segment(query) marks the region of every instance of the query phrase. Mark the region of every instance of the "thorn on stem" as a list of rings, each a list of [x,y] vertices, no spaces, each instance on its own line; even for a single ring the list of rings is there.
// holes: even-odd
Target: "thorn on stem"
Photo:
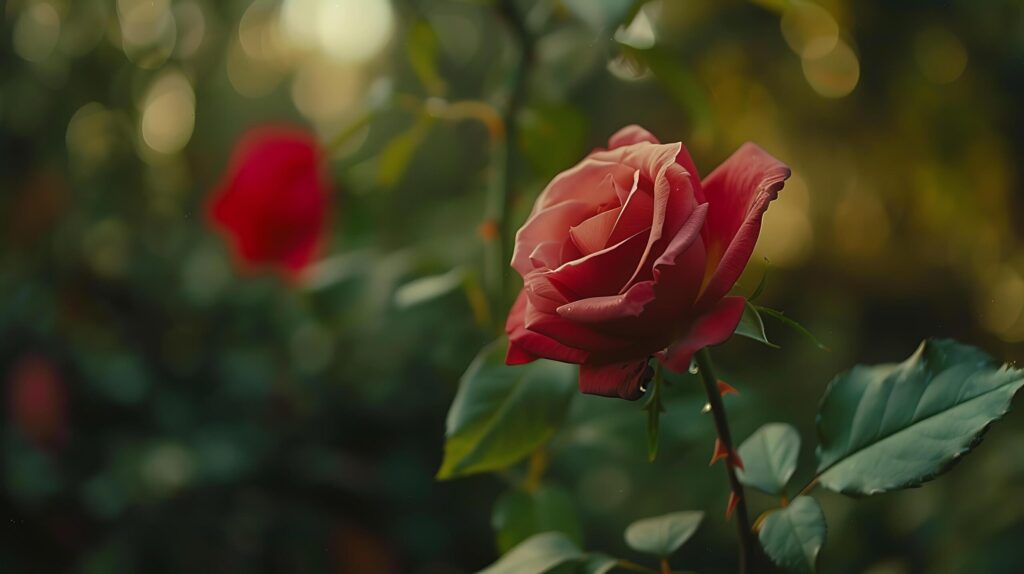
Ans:
[[[730,466],[744,470],[743,462],[737,452],[733,449],[731,451],[724,446],[720,439],[716,439],[714,453],[708,466],[713,466],[717,461],[725,459]]]
[[[726,519],[729,520],[739,502],[739,496],[734,492],[730,492],[730,494],[725,515]]]
[[[720,395],[724,396],[728,394],[733,394],[738,395],[740,394],[737,389],[726,382],[721,380],[717,380],[717,385]]]

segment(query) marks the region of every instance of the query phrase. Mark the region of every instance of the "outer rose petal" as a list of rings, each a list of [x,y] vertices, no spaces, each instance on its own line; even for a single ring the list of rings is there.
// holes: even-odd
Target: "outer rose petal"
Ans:
[[[672,344],[659,358],[666,367],[674,371],[682,371],[687,369],[694,353],[705,347],[719,344],[725,342],[734,332],[742,316],[746,303],[744,297],[726,297],[717,302],[707,313],[697,318],[683,338]]]
[[[653,301],[655,294],[653,281],[645,281],[633,285],[623,294],[589,298],[571,302],[558,307],[557,312],[560,316],[571,321],[584,324],[593,323],[597,324],[629,317],[638,317],[643,311],[645,306]]]
[[[643,393],[641,387],[643,382],[650,377],[647,357],[639,360],[621,362],[602,365],[580,365],[579,386],[583,393],[622,398],[628,400],[637,400]]]
[[[534,213],[516,233],[511,266],[524,276],[535,268],[534,261],[531,261],[531,256],[538,245],[548,241],[555,240],[562,241],[571,227],[580,223],[594,213],[594,208],[588,203],[583,201],[571,200]]]
[[[646,142],[654,144],[660,144],[659,140],[647,130],[635,124],[622,128],[610,137],[609,142],[609,147],[613,149],[642,142]]]
[[[731,289],[747,264],[759,234],[763,215],[771,201],[775,199],[791,172],[788,167],[756,145],[748,142],[742,146],[707,177],[703,183],[709,206],[708,221],[703,232],[708,252],[708,269],[698,307],[706,307],[716,301]]]
[[[528,363],[539,358],[545,358],[570,363],[581,363],[586,360],[588,353],[577,349],[573,349],[543,335],[529,331],[525,328],[524,324],[528,303],[526,292],[521,291],[510,311],[506,323],[506,330],[510,342],[506,357],[506,364],[513,365]]]

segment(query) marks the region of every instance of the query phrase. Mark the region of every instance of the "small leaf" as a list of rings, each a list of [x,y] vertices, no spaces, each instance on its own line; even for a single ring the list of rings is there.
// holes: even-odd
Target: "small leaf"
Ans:
[[[740,445],[739,454],[744,463],[744,469],[738,469],[738,477],[744,484],[758,489],[768,494],[782,494],[789,480],[796,469],[800,446],[800,437],[798,431],[790,425],[781,423],[770,423],[762,426]]]
[[[380,152],[377,159],[377,181],[381,186],[392,187],[400,181],[416,151],[427,134],[431,120],[425,117],[420,117],[410,129],[394,138]]]
[[[824,544],[827,530],[824,514],[816,500],[808,496],[798,496],[788,507],[768,513],[764,520],[759,533],[760,542],[771,560],[786,572],[806,574],[815,572],[818,553]]]
[[[483,570],[478,574],[544,574],[561,565],[572,562],[581,562],[586,559],[586,555],[570,539],[560,532],[547,532],[532,536],[513,548],[492,565]]]
[[[563,488],[548,485],[543,486],[532,493],[517,490],[505,492],[495,504],[492,516],[492,526],[496,533],[499,552],[504,553],[530,536],[544,532],[557,531],[562,533],[577,544],[582,544],[582,529],[571,496]]]
[[[660,421],[660,414],[666,411],[661,398],[661,389],[664,383],[662,368],[658,363],[655,371],[655,375],[652,382],[653,387],[650,391],[649,396],[643,407],[648,414],[647,421],[648,455],[649,462],[654,462],[657,456],[659,445]]]
[[[553,436],[564,418],[570,402],[576,391],[575,366],[540,359],[527,365],[509,366],[503,364],[508,342],[504,337],[482,350],[466,371],[448,414],[444,460],[437,476],[441,479],[504,468],[519,461]]]
[[[694,534],[703,518],[704,513],[697,511],[681,511],[655,517],[639,520],[631,524],[625,531],[625,540],[632,549],[664,558],[668,557]]]
[[[816,338],[809,330],[799,323],[785,315],[783,312],[763,306],[754,305],[754,307],[760,314],[772,317],[795,330],[801,334],[817,347],[822,350],[829,351],[830,349]]]
[[[588,555],[582,569],[583,574],[606,574],[616,567],[618,563],[616,559],[606,555],[598,553],[593,553]]]
[[[457,267],[443,274],[424,277],[413,280],[401,286],[395,291],[394,300],[397,307],[406,308],[417,305],[442,296],[459,288],[463,283],[466,277],[465,269]]]
[[[997,364],[989,355],[975,348],[949,340],[926,340],[910,358],[898,365],[858,366],[836,377],[829,385],[818,413],[817,424],[821,444],[816,451],[819,461],[817,481],[826,488],[849,495],[867,495],[920,485],[943,473],[979,443],[986,428],[1006,413],[1014,395],[1024,384],[1024,371]]]
[[[438,51],[438,38],[432,27],[426,21],[418,21],[410,27],[406,44],[410,64],[417,77],[429,94],[437,96],[445,92],[445,84],[438,71],[437,55]]]
[[[757,308],[748,301],[745,307],[744,312],[739,323],[736,328],[735,334],[740,335],[755,340],[773,348],[779,348],[779,346],[769,341],[767,337],[762,319]]]

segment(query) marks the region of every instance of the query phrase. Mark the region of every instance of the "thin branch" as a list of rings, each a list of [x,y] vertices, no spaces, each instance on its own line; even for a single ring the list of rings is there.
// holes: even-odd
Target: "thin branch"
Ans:
[[[695,356],[696,361],[715,423],[718,437],[722,447],[729,454],[725,465],[732,495],[736,501],[735,513],[738,533],[740,541],[739,564],[739,573],[745,574],[755,551],[755,543],[750,525],[744,490],[737,477],[732,459],[734,449],[723,401],[720,394],[710,355],[706,349],[701,349]]]

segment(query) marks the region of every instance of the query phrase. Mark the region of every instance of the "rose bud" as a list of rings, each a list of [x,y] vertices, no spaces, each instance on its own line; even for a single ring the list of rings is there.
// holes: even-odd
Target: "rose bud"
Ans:
[[[232,245],[236,261],[241,269],[267,268],[276,270],[289,277],[294,277],[313,260],[325,234],[327,221],[327,199],[329,183],[322,161],[322,153],[314,137],[300,128],[281,126],[265,126],[251,130],[242,137],[235,149],[226,174],[210,199],[209,212],[213,225],[225,233]]]
[[[67,437],[67,400],[65,388],[59,375],[50,362],[41,357],[27,356],[19,361],[9,372],[7,384],[9,416],[15,428],[35,446],[41,448],[62,446]]]
[[[764,212],[791,173],[788,167],[754,144],[746,143],[702,181],[682,143],[662,144],[642,127],[628,126],[611,137],[608,150],[594,150],[582,162],[555,177],[537,199],[529,218],[516,235],[512,266],[521,274],[525,284],[508,316],[506,327],[510,340],[506,361],[510,366],[542,358],[580,364],[579,386],[584,393],[635,399],[641,396],[646,364],[654,354],[669,369],[683,372],[698,349],[723,342],[732,335],[744,311],[745,298],[727,295],[746,266],[758,237]]]

